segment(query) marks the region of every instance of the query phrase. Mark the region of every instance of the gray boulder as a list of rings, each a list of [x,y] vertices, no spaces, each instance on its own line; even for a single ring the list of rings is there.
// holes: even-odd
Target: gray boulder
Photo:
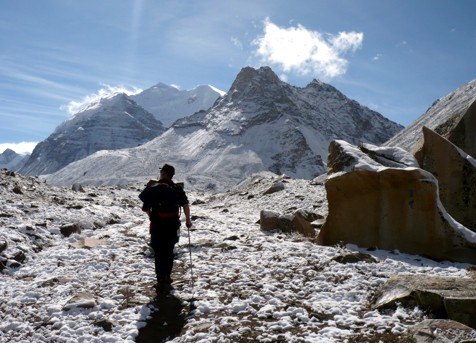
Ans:
[[[454,320],[476,329],[476,280],[470,278],[438,277],[415,275],[397,275],[391,277],[375,294],[372,300],[372,308],[377,309],[394,308],[398,302],[406,307],[418,307],[429,311],[438,318],[441,318]]]
[[[409,341],[413,343],[446,343],[453,342],[476,343],[476,331],[469,327],[460,323],[451,320],[437,319],[427,319],[422,322],[410,327],[400,341],[405,342]]]

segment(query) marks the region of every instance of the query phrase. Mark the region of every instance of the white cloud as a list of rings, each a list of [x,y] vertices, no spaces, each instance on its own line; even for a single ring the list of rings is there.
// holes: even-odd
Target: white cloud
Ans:
[[[381,59],[384,55],[379,53],[375,55],[372,60],[375,61],[377,61]]]
[[[98,102],[100,99],[109,97],[120,93],[124,93],[128,95],[133,95],[141,92],[143,90],[133,87],[135,88],[130,89],[124,86],[116,86],[104,85],[97,93],[90,95],[85,96],[84,98],[78,101],[72,101],[67,105],[61,108],[67,110],[71,115],[75,114],[81,111]]]
[[[0,153],[2,153],[8,148],[14,151],[19,154],[26,153],[31,153],[35,147],[38,143],[39,142],[21,142],[17,143],[0,143]]]
[[[243,45],[241,41],[237,38],[235,37],[231,37],[231,40],[232,44],[240,50],[243,50]]]
[[[299,24],[295,27],[282,28],[273,23],[267,18],[264,22],[264,34],[252,41],[257,46],[256,55],[262,59],[262,62],[279,66],[285,72],[296,72],[302,75],[315,74],[327,79],[341,75],[345,73],[349,62],[341,56],[346,53],[355,51],[362,46],[363,38],[363,33],[353,32],[341,32],[337,35],[325,34],[316,31],[312,31]]]

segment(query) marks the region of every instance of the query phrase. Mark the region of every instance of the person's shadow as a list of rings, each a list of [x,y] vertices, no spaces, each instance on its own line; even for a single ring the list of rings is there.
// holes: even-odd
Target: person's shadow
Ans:
[[[188,307],[183,305],[183,301],[171,294],[167,293],[168,294],[160,294],[151,301],[148,305],[153,305],[156,309],[151,316],[152,318],[147,321],[147,325],[139,330],[136,342],[151,343],[165,342],[179,336],[185,324],[185,319],[188,314]]]

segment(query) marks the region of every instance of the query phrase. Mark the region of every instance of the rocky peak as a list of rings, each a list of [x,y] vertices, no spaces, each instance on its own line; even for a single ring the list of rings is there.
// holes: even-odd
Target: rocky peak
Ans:
[[[258,69],[255,69],[251,67],[244,67],[237,76],[231,87],[228,93],[232,95],[236,93],[241,94],[248,94],[256,91],[263,90],[267,88],[273,88],[277,86],[281,86],[285,85],[273,71],[268,67],[262,67]],[[236,98],[235,94],[232,98]]]

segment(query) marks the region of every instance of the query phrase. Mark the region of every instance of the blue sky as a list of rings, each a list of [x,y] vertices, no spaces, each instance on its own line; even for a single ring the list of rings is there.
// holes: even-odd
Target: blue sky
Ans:
[[[304,86],[315,78],[331,84],[349,97],[406,126],[423,114],[434,101],[476,77],[476,22],[473,18],[476,8],[476,1],[468,0],[254,0],[225,1],[109,0],[24,0],[20,1],[0,0],[0,153],[7,144],[42,141],[80,105],[98,96],[118,88],[133,90],[148,88],[159,82],[176,85],[183,89],[190,89],[201,84],[210,84],[226,92],[242,67],[270,66],[282,79],[295,86]],[[34,144],[16,145],[17,151],[30,149]]]

